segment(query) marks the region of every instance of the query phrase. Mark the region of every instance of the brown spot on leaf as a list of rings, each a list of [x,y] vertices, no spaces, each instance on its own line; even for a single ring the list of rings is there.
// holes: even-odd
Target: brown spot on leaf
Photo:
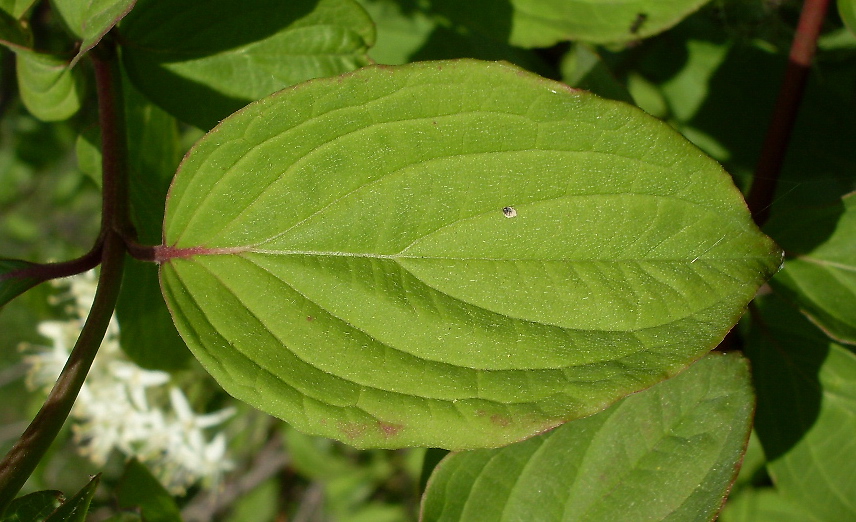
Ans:
[[[504,415],[495,414],[490,417],[491,422],[496,425],[502,427],[506,427],[512,424],[512,420]]]
[[[311,322],[315,320],[315,317],[311,316],[307,316],[306,319],[309,322]]]
[[[395,436],[405,427],[402,425],[378,421],[378,427],[383,433],[386,438],[390,438]]]
[[[339,429],[349,440],[353,440],[362,437],[366,430],[367,426],[364,424],[353,422],[344,422],[339,424]]]

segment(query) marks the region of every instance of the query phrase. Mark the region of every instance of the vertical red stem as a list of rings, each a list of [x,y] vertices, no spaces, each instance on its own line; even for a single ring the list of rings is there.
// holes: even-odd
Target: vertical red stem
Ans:
[[[784,78],[756,168],[753,183],[747,199],[748,205],[757,224],[762,225],[768,218],[776,187],[801,101],[803,97],[811,64],[815,53],[819,33],[828,8],[829,0],[806,0],[803,5],[795,36],[792,45]]]

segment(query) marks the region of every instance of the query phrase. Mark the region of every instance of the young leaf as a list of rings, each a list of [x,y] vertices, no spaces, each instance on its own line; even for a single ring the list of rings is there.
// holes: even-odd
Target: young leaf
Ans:
[[[18,83],[22,100],[29,111],[37,118],[43,121],[59,121],[69,118],[79,110],[83,93],[83,75],[75,69],[71,69],[66,61],[54,56],[33,52],[17,52],[16,57],[16,66]]]
[[[773,296],[758,301],[759,314],[753,314],[753,328],[747,344],[747,354],[751,360],[758,397],[756,429],[768,460],[768,469],[778,489],[786,499],[792,501],[818,520],[856,520],[856,484],[851,463],[856,462],[856,449],[852,435],[856,430],[856,354],[833,342],[797,312]]]
[[[9,506],[3,515],[2,522],[43,522],[55,509],[61,505],[64,498],[62,492],[53,490],[44,490],[28,494],[15,499]]]
[[[780,215],[765,228],[788,253],[789,257],[782,271],[770,282],[774,288],[797,303],[809,317],[831,336],[841,342],[856,344],[856,193],[845,197],[837,204]]]
[[[142,0],[121,26],[124,45],[123,60],[129,75],[137,88],[170,113],[183,120],[204,129],[212,128],[217,122],[248,103],[288,86],[313,78],[336,75],[369,64],[367,50],[375,42],[374,26],[365,11],[353,0],[288,1],[258,0],[248,4],[231,0]]]
[[[580,40],[596,43],[629,42],[648,37],[669,29],[710,0],[625,0],[618,2],[594,2],[590,0],[511,0],[500,4],[511,4],[504,8],[491,0],[472,0],[464,3],[454,0],[434,0],[432,8],[448,16],[451,20],[503,41],[526,48],[548,47],[565,40]]]
[[[85,522],[88,512],[90,504],[100,481],[100,474],[95,476],[77,493],[70,499],[57,508],[46,520],[46,522]]]
[[[4,275],[26,268],[34,266],[33,264],[26,261],[0,258],[0,308],[13,299],[41,282],[38,278],[31,277],[19,278],[3,278]]]
[[[98,43],[102,37],[126,15],[130,12],[137,0],[50,0],[53,9],[73,36],[81,40],[78,52],[69,65],[74,65],[79,59],[84,54]]]
[[[423,522],[441,521],[524,520],[558,520],[593,521],[626,520],[630,512],[634,521],[661,521],[714,520],[736,474],[749,435],[754,404],[748,365],[739,355],[709,355],[674,378],[632,396],[591,417],[570,422],[546,434],[500,449],[471,451],[451,455],[442,461],[430,479],[422,506]]]
[[[164,224],[165,246],[160,249],[162,287],[179,331],[196,356],[229,393],[306,431],[363,446],[496,447],[600,410],[621,397],[673,375],[716,345],[739,317],[761,282],[778,269],[782,253],[753,224],[742,200],[726,173],[670,128],[633,107],[569,88],[505,64],[467,60],[365,68],[344,77],[311,81],[260,101],[224,121],[190,152],[173,181]]]

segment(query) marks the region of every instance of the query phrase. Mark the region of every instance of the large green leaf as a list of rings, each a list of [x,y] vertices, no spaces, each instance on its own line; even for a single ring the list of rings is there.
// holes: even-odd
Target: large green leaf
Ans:
[[[710,0],[623,0],[619,2],[598,0],[475,0],[465,2],[454,0],[434,0],[431,5],[433,9],[445,14],[454,22],[459,23],[500,40],[522,47],[548,47],[558,42],[568,40],[581,40],[597,43],[628,42],[654,35],[671,27]]]
[[[768,460],[768,468],[777,488],[786,499],[798,505],[815,519],[825,521],[856,520],[856,483],[853,479],[852,463],[856,462],[856,447],[853,436],[856,431],[856,354],[833,342],[797,312],[778,299],[771,296],[758,302],[759,314],[753,314],[753,329],[747,344],[747,354],[751,359],[758,397],[756,428]]]
[[[196,145],[176,174],[166,212],[161,283],[180,333],[202,363],[230,393],[305,430],[360,446],[473,448],[502,445],[600,410],[621,397],[673,375],[716,345],[739,317],[761,282],[778,269],[782,253],[757,230],[728,175],[670,128],[633,107],[569,88],[505,64],[467,60],[366,68],[346,76],[309,82],[265,99],[230,117]]]
[[[369,64],[367,50],[375,42],[374,26],[365,11],[353,0],[304,0],[284,2],[280,0],[257,0],[249,4],[230,0],[142,0],[121,25],[124,45],[123,60],[131,79],[142,92],[178,118],[205,129],[213,127],[217,122],[248,103],[288,86],[316,77],[333,76]]]
[[[71,33],[75,37],[81,41],[78,51],[70,65],[74,65],[84,53],[91,49],[95,44],[133,8],[136,0],[50,0],[53,10]]]
[[[805,209],[798,213],[782,214],[768,224],[767,230],[787,252],[789,257],[782,271],[771,282],[775,289],[799,304],[806,314],[830,335],[843,343],[856,344],[856,194],[850,194],[834,205]]]
[[[19,52],[15,55],[18,84],[22,100],[29,111],[36,117],[43,121],[59,121],[69,118],[80,109],[84,92],[84,78],[80,72],[75,69],[71,69],[65,60],[51,55],[32,52]]]
[[[618,520],[650,521],[714,520],[737,472],[750,431],[754,404],[747,361],[736,355],[709,355],[678,376],[632,396],[591,417],[570,422],[550,432],[504,448],[457,453],[444,458],[431,478],[422,505],[422,521],[506,521],[527,520],[596,522]]]

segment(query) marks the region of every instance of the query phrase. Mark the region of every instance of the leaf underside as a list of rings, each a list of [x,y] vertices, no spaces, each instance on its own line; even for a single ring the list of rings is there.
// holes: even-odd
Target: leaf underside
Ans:
[[[741,461],[750,432],[754,401],[747,360],[733,354],[710,354],[678,376],[625,399],[598,414],[566,424],[547,433],[504,448],[457,453],[447,456],[436,468],[422,501],[422,521],[492,521],[537,520],[592,521],[625,520],[630,512],[634,521],[662,521],[713,520],[719,511]]]
[[[723,170],[668,127],[632,107],[576,91],[505,64],[465,60],[362,69],[350,75],[308,82],[259,101],[230,117],[198,143],[178,170],[166,208],[161,284],[178,329],[198,359],[229,393],[302,429],[362,447],[430,446],[455,449],[500,446],[602,409],[622,397],[674,374],[715,346],[736,321],[760,284],[778,268],[782,253],[752,223],[742,199]]]

